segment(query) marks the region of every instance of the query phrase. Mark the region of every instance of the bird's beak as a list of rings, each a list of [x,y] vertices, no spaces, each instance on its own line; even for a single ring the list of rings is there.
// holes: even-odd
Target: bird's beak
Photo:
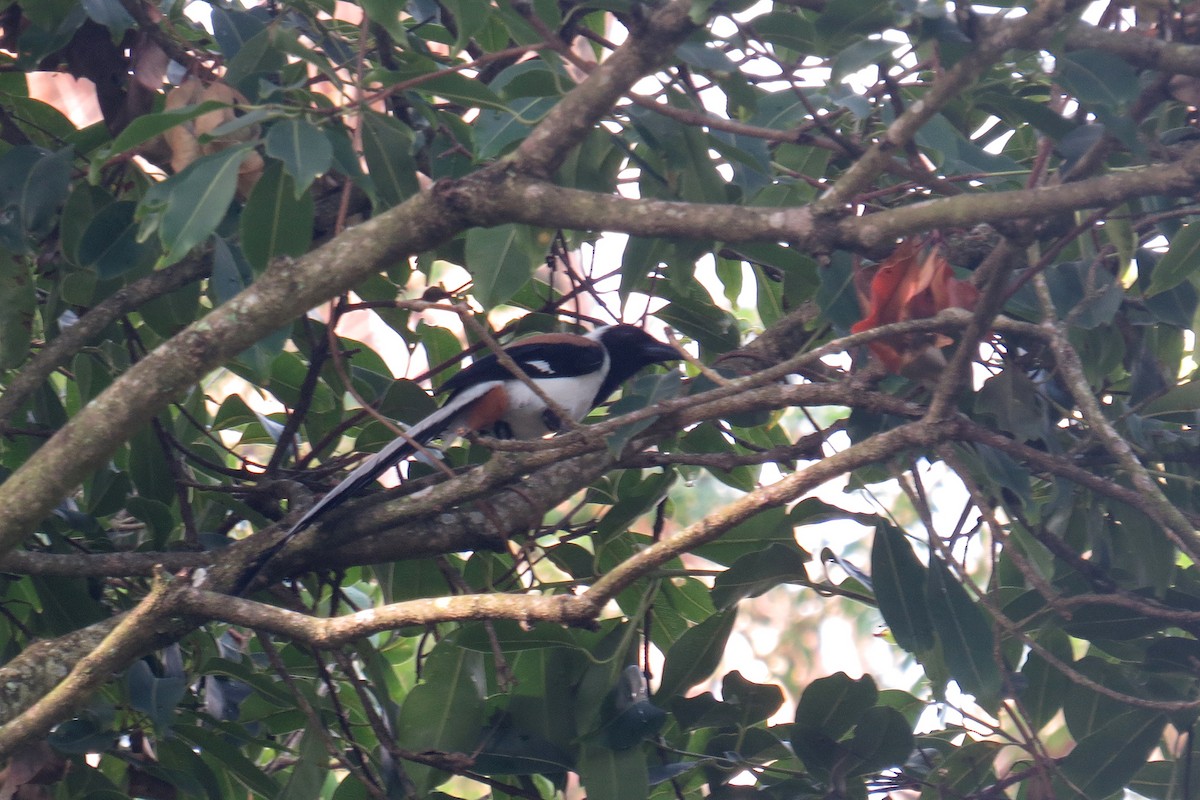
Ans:
[[[682,356],[674,346],[656,341],[642,348],[642,356],[648,364],[662,363],[674,361],[682,360]]]

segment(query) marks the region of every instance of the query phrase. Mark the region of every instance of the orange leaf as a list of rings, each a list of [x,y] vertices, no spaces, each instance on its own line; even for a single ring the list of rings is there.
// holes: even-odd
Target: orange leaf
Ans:
[[[878,267],[871,278],[868,291],[860,299],[867,308],[866,317],[851,326],[851,332],[858,333],[891,323],[930,317],[947,308],[958,307],[971,310],[977,302],[978,292],[971,283],[955,278],[951,266],[936,245],[922,257],[921,243],[916,240],[905,240]],[[868,344],[869,348],[891,373],[906,374],[907,365],[928,362],[939,357],[925,351],[949,344],[951,340],[941,335],[916,334],[886,337]]]

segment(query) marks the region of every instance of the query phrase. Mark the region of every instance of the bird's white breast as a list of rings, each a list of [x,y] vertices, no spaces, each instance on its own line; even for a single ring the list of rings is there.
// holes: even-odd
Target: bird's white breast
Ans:
[[[603,380],[606,368],[588,375],[566,378],[538,378],[537,383],[540,389],[567,412],[573,421],[577,421],[587,414]],[[514,381],[508,384],[509,409],[506,419],[515,438],[524,439],[540,438],[553,431],[547,428],[544,414],[545,404],[524,382]]]

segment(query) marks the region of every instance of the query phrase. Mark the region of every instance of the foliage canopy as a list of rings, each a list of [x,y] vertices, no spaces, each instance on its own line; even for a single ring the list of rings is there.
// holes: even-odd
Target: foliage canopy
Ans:
[[[0,745],[2,791],[65,797],[255,797],[554,796],[580,780],[590,798],[1120,797],[1125,789],[1164,800],[1200,793],[1196,743],[1200,560],[1196,359],[1200,48],[1189,4],[920,3],[911,0],[641,1],[461,0],[272,0],[261,5],[174,0],[4,2],[0,114]],[[412,464],[401,487],[364,497],[273,558],[253,599],[226,594],[287,512],[329,488],[357,453],[373,451],[434,407],[422,381],[443,382],[464,356],[526,333],[643,317],[672,329],[696,357],[680,372],[649,371],[580,428],[535,444],[471,441],[448,447],[443,465]],[[806,666],[785,712],[783,688],[719,669],[742,605],[783,584],[808,608],[827,605],[887,626],[889,648],[921,677],[903,690]],[[36,91],[46,70],[90,78],[103,121],[80,128]],[[885,501],[867,513],[808,495],[832,480]]]

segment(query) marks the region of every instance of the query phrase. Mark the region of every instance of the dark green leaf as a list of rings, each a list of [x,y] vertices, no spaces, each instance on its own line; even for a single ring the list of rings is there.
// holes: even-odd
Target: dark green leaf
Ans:
[[[420,190],[416,178],[416,168],[411,156],[412,136],[409,130],[393,119],[368,109],[363,115],[362,128],[363,154],[380,202],[384,208],[396,205]]]
[[[649,795],[648,769],[645,756],[640,747],[617,751],[596,742],[590,741],[583,744],[579,761],[580,779],[586,789],[589,800],[641,800]]]
[[[0,246],[13,252],[26,252],[33,241],[46,233],[54,222],[58,209],[66,200],[71,167],[71,152],[69,148],[55,153],[34,146],[22,145],[10,149],[0,157]]]
[[[200,104],[139,116],[134,119],[114,138],[112,142],[97,155],[97,161],[101,163],[121,153],[134,149],[159,136],[169,129],[207,113],[227,108],[226,104],[216,101],[206,101]]]
[[[931,557],[927,586],[927,596],[932,622],[941,644],[945,662],[951,676],[965,692],[973,695],[985,708],[990,707],[998,700],[1001,687],[1001,676],[995,660],[992,628],[980,607],[968,594],[941,560]]]
[[[1118,113],[1136,99],[1140,91],[1139,81],[1136,71],[1126,62],[1100,50],[1077,50],[1059,56],[1056,60],[1055,78],[1083,104],[1103,107]]]
[[[1149,286],[1146,290],[1146,295],[1151,296],[1172,288],[1176,286],[1193,275],[1200,260],[1200,223],[1190,223],[1182,227],[1170,240],[1169,249],[1154,268]]]
[[[236,189],[239,167],[253,146],[246,144],[198,159],[181,172],[154,186],[143,198],[142,208],[156,220],[159,236],[162,241],[168,262],[177,261],[193,248],[208,238],[227,214]]]
[[[808,581],[805,563],[811,560],[811,556],[794,544],[772,543],[764,549],[747,553],[716,578],[712,590],[712,601],[719,608],[729,608],[746,597],[756,597],[780,584],[795,581]]]
[[[227,301],[248,286],[253,280],[252,268],[239,247],[230,244],[220,237],[214,237],[213,268],[209,283],[214,302],[218,305]]]
[[[540,249],[536,248],[529,227],[521,225],[508,224],[490,228],[471,228],[466,235],[466,265],[473,277],[473,296],[489,309],[508,300],[529,280],[542,261]]]
[[[266,136],[265,145],[266,154],[281,161],[294,181],[294,198],[298,200],[315,178],[326,173],[332,164],[333,149],[329,140],[316,126],[301,118],[291,118],[278,121],[271,126]]]
[[[1039,731],[1062,707],[1068,684],[1068,679],[1059,668],[1051,664],[1037,652],[1030,652],[1020,673],[1024,680],[1020,695],[1023,707],[1033,728]],[[1061,630],[1049,629],[1038,636],[1037,641],[1063,662],[1070,665],[1073,661],[1069,638]]]
[[[125,9],[119,0],[82,0],[82,5],[88,16],[95,22],[109,29],[114,39],[120,39],[126,30],[134,26],[135,22],[133,18]]]
[[[655,695],[656,700],[662,701],[685,691],[710,676],[716,668],[722,658],[726,642],[731,632],[737,615],[735,609],[716,614],[688,631],[676,641],[666,655],[660,686]]]
[[[281,794],[291,800],[317,800],[320,796],[327,772],[328,754],[324,740],[324,733],[311,726],[304,729],[297,748],[297,758]]]
[[[469,753],[473,751],[484,723],[484,694],[486,688],[481,654],[460,648],[448,642],[441,642],[431,653],[425,665],[426,680],[408,692],[400,712],[398,744],[417,750],[438,750],[449,753]],[[423,767],[413,769],[413,778],[427,790],[445,778]]]
[[[819,732],[830,740],[836,741],[857,724],[867,710],[876,704],[878,691],[874,681],[869,674],[858,680],[851,679],[843,671],[833,675],[815,680],[806,687],[797,706],[794,728]]]
[[[739,723],[746,727],[771,717],[783,704],[783,693],[779,686],[772,684],[760,684],[752,682],[743,677],[737,670],[727,673],[722,682],[722,696],[726,704],[735,707],[740,713]]]
[[[127,674],[127,686],[131,707],[147,715],[158,729],[164,730],[171,725],[176,707],[186,692],[188,682],[185,676],[163,677],[156,677],[145,660],[139,660],[130,667]]]
[[[871,559],[872,584],[880,611],[897,643],[910,653],[921,653],[934,647],[933,629],[925,594],[927,577],[925,568],[918,560],[910,544],[902,531],[885,522],[879,522],[876,527]]]
[[[1133,710],[1115,717],[1080,741],[1076,746],[1059,764],[1063,775],[1085,798],[1106,798],[1122,789],[1146,762],[1149,753],[1159,742],[1166,720],[1164,715],[1146,710]]]
[[[134,271],[149,264],[157,256],[157,249],[150,243],[137,241],[139,225],[135,218],[136,204],[131,201],[118,201],[107,205],[94,215],[83,232],[78,247],[78,259],[81,266],[94,270],[101,279],[115,278],[128,271]]]
[[[292,176],[284,173],[281,163],[273,160],[268,166],[248,197],[240,219],[242,246],[246,259],[260,272],[272,258],[282,255],[301,256],[311,248],[314,204],[311,193],[304,191],[297,193],[294,189]]]
[[[858,722],[853,735],[843,746],[861,762],[849,773],[859,775],[877,772],[887,768],[901,765],[908,759],[914,748],[914,742],[911,727],[899,712],[891,708],[876,706],[866,710]]]

